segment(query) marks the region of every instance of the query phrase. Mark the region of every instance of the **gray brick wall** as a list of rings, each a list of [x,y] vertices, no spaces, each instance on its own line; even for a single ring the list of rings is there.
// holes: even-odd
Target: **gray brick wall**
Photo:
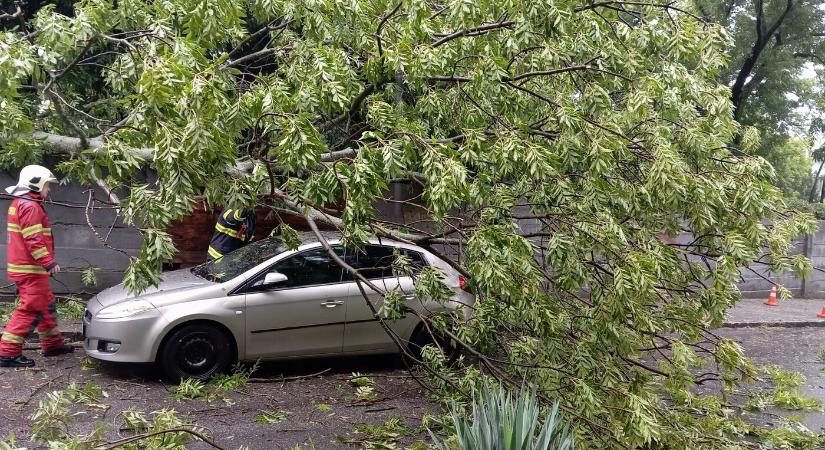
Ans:
[[[128,265],[128,255],[104,247],[87,224],[85,205],[89,195],[82,186],[70,185],[56,187],[50,197],[57,203],[71,203],[78,207],[72,207],[55,204],[46,204],[46,211],[52,223],[55,246],[56,259],[63,271],[52,278],[51,284],[55,293],[71,293],[94,292],[118,283],[122,280],[124,270]],[[122,223],[111,209],[89,210],[89,219],[102,236],[106,236],[110,226],[114,225],[108,239],[110,245],[132,255],[139,253],[141,243],[139,233],[133,228]],[[6,238],[0,241],[0,283],[3,287],[0,294],[14,294],[14,288],[6,276]],[[97,274],[98,286],[84,286],[81,281],[81,272],[89,266],[94,266],[100,269]],[[16,173],[0,172],[0,190],[16,183]],[[3,197],[0,201],[0,228],[6,229],[6,212],[11,200]],[[106,198],[99,189],[95,195],[100,199]]]
[[[87,188],[71,184],[57,187],[51,196],[55,203],[46,205],[46,210],[52,222],[56,248],[56,258],[64,271],[54,276],[51,283],[55,293],[72,293],[95,292],[122,281],[123,272],[128,265],[128,255],[138,255],[141,244],[139,233],[132,227],[124,225],[112,209],[98,209],[89,211],[89,219],[103,237],[114,223],[114,227],[108,237],[108,243],[126,253],[105,248],[89,227],[84,206],[88,198]],[[825,298],[825,227],[820,226],[820,231],[809,238],[802,238],[796,243],[793,253],[804,253],[810,257],[814,266],[823,270],[815,270],[807,280],[801,280],[789,273],[774,275],[767,274],[766,266],[755,264],[748,269],[742,269],[742,280],[739,287],[745,297],[761,297],[769,295],[771,284],[764,277],[782,284],[792,291],[795,296],[811,298]],[[376,204],[377,215],[384,219],[400,223],[415,223],[424,218],[418,208],[402,207],[396,203]],[[6,239],[1,239],[0,247],[0,295],[14,294],[14,289],[6,275]],[[101,270],[97,273],[98,285],[86,286],[81,283],[81,272],[89,266],[95,266]],[[417,192],[406,185],[394,186],[393,196],[406,200],[413,198]],[[527,233],[540,231],[541,223],[534,219],[519,221],[521,231]],[[0,172],[0,190],[15,183],[17,173]],[[0,227],[6,228],[6,211],[10,202],[9,198],[0,198]],[[461,250],[452,246],[440,246],[439,250],[449,257],[456,257]],[[99,200],[106,197],[98,188],[95,195]],[[690,240],[688,235],[678,237],[677,241]],[[417,227],[427,228],[427,224],[418,222]],[[68,203],[75,206],[66,206],[59,203]]]
[[[738,286],[744,297],[761,297],[769,295],[772,286],[772,282],[780,284],[791,291],[795,297],[809,297],[817,295],[812,292],[807,292],[805,281],[790,273],[770,274],[767,269],[767,265],[754,263],[747,268],[745,268],[740,271],[742,279]],[[806,255],[807,238],[803,237],[795,242],[793,249],[789,252],[793,255],[802,253]],[[819,235],[818,239],[825,239],[825,236]],[[825,240],[821,243],[825,246]]]
[[[767,297],[774,282],[782,285],[789,289],[795,297],[808,298],[825,298],[825,232],[824,221],[819,221],[819,232],[809,237],[801,237],[794,245],[791,254],[805,254],[811,259],[814,269],[808,278],[803,280],[791,273],[769,274],[766,265],[755,263],[748,267],[741,270],[741,281],[738,286],[744,297]],[[535,219],[519,220],[519,227],[522,233],[533,233],[541,230],[541,223]],[[691,234],[684,233],[675,239],[676,242],[685,244],[692,241]],[[527,213],[527,211],[517,211],[517,213]]]

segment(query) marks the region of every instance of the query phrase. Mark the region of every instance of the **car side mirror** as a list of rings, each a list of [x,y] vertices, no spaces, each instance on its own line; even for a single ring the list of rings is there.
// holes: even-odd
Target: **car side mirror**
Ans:
[[[284,282],[288,280],[287,276],[281,273],[277,272],[266,273],[263,284],[266,285],[271,285],[280,283]]]

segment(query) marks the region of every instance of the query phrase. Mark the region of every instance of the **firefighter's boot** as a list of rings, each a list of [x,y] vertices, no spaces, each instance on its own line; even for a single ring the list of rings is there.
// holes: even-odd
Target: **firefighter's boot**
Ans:
[[[31,367],[35,366],[35,361],[22,355],[15,357],[0,357],[0,367]]]

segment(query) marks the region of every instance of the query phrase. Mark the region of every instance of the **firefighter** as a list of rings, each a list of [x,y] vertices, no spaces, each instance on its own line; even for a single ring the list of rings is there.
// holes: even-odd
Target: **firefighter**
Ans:
[[[21,170],[17,185],[6,188],[6,192],[15,196],[8,210],[7,257],[7,276],[16,284],[19,298],[19,305],[13,312],[0,339],[0,367],[31,367],[35,365],[35,361],[22,355],[23,340],[32,332],[36,330],[39,336],[42,355],[48,357],[70,353],[75,349],[65,344],[56,322],[55,299],[49,285],[49,276],[60,271],[59,265],[55,262],[53,237],[49,221],[42,203],[49,193],[52,183],[58,182],[50,170],[38,165],[29,165]]]
[[[230,252],[242,247],[252,240],[256,224],[255,212],[251,210],[244,210],[225,208],[221,213],[215,226],[215,230],[208,249],[208,254],[209,260],[215,260]]]

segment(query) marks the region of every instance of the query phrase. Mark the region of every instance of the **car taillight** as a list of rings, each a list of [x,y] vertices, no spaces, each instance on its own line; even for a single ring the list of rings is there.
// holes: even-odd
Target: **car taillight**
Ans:
[[[459,283],[459,287],[466,292],[470,293],[471,292],[468,281],[463,275],[459,275],[458,279]]]

